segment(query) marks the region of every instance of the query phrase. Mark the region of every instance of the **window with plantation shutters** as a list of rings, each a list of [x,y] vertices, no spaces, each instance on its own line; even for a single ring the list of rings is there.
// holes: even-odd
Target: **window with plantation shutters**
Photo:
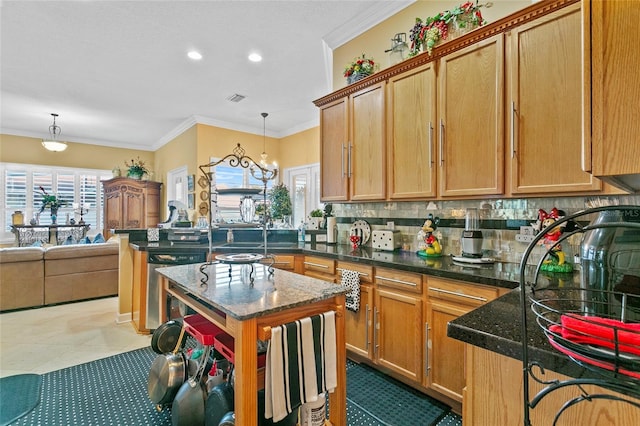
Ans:
[[[11,232],[12,214],[16,211],[22,211],[26,224],[39,213],[39,224],[44,225],[51,224],[50,208],[42,209],[43,190],[48,194],[55,195],[67,203],[58,210],[58,224],[64,224],[68,215],[70,219],[80,220],[80,213],[78,208],[74,208],[74,202],[79,206],[88,206],[87,212],[83,216],[85,222],[91,225],[89,235],[94,235],[103,230],[103,206],[101,181],[112,178],[111,172],[106,170],[81,169],[7,163],[0,163],[0,222],[3,226],[0,230],[0,243],[11,244],[15,239]]]

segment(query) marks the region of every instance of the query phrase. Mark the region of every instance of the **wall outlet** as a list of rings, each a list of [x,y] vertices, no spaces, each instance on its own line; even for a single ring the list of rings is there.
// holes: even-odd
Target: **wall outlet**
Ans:
[[[389,230],[393,230],[395,229],[395,225],[394,221],[387,221],[387,229]]]
[[[520,234],[523,235],[534,235],[534,231],[532,227],[530,226],[520,226]]]
[[[530,243],[534,240],[535,236],[534,235],[516,234],[515,238],[517,242]]]

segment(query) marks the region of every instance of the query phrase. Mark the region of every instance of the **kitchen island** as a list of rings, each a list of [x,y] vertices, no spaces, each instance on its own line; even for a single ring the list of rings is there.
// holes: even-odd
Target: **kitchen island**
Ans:
[[[247,426],[257,425],[257,392],[264,386],[263,377],[258,370],[256,343],[258,339],[265,340],[269,338],[271,327],[332,310],[336,312],[337,375],[338,387],[329,396],[330,420],[333,425],[341,426],[346,425],[346,359],[344,318],[345,288],[320,280],[277,269],[270,275],[267,266],[259,264],[245,265],[214,264],[206,264],[201,272],[202,263],[169,267],[158,270],[163,278],[163,292],[160,301],[165,301],[169,295],[174,297],[187,305],[232,336],[235,344],[235,404],[236,424]],[[161,302],[161,309],[166,309],[166,304]]]

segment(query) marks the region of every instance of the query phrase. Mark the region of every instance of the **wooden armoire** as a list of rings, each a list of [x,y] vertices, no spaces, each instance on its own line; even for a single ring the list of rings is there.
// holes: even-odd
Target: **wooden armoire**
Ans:
[[[153,181],[139,180],[123,177],[117,177],[103,182],[104,200],[104,235],[107,240],[110,236],[113,229],[142,229],[156,226],[160,221],[160,192],[162,183]]]

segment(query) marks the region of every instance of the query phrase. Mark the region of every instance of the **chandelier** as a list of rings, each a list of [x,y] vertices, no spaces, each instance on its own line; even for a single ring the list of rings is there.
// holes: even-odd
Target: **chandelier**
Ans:
[[[50,137],[47,139],[43,139],[42,142],[43,147],[48,150],[54,152],[59,152],[64,151],[67,147],[66,143],[58,140],[58,136],[59,136],[61,132],[61,128],[56,125],[56,118],[59,115],[55,113],[50,113],[53,117],[53,124],[49,127],[49,131]]]

